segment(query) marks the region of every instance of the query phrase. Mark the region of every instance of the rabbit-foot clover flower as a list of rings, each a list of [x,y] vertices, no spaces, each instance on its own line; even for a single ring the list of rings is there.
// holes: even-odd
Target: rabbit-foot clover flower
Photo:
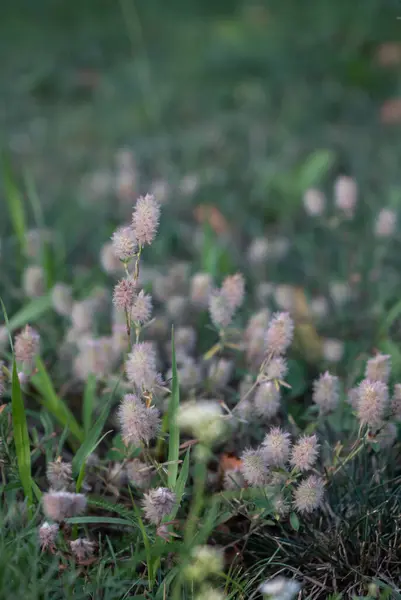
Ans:
[[[175,493],[167,488],[160,487],[158,488],[152,489],[145,493],[143,498],[142,505],[146,519],[152,524],[159,525],[163,519],[171,513],[177,501]]]
[[[253,487],[262,487],[268,483],[269,471],[263,456],[261,449],[248,449],[243,452],[241,456],[241,471],[244,478],[249,485]]]
[[[127,261],[132,258],[135,254],[137,250],[137,241],[133,230],[131,227],[125,226],[117,229],[114,233],[112,237],[112,246],[114,254],[120,261]]]
[[[152,439],[156,437],[160,429],[160,415],[158,409],[153,406],[147,407],[140,398],[134,394],[126,394],[123,399],[118,410],[118,418],[120,423],[123,439],[125,444],[133,444],[138,447],[144,444],[148,445]]]
[[[244,299],[245,289],[245,283],[243,275],[240,273],[231,276],[227,276],[224,280],[221,289],[221,293],[227,300],[233,311],[236,311],[242,304]]]
[[[152,194],[146,194],[146,196],[139,197],[136,203],[132,217],[132,228],[137,241],[142,246],[152,243],[156,235],[159,223],[160,215],[160,206]]]
[[[290,460],[292,467],[302,472],[309,470],[314,466],[317,460],[319,445],[315,434],[308,436],[302,436],[293,447]]]
[[[140,489],[149,489],[154,471],[153,467],[150,467],[139,459],[135,458],[127,463],[125,468],[128,480],[132,485]]]
[[[289,458],[291,443],[290,434],[282,430],[278,427],[273,427],[263,440],[261,450],[264,460],[267,465],[274,467],[284,467]]]
[[[126,278],[121,280],[115,285],[113,293],[113,302],[115,307],[119,310],[125,311],[129,312],[134,304],[135,292],[135,281],[131,279]]]
[[[378,354],[367,361],[365,373],[365,379],[372,381],[379,381],[387,384],[390,377],[391,371],[391,355]]]
[[[235,310],[225,295],[219,290],[214,290],[209,297],[209,311],[211,319],[216,329],[226,329],[231,324],[235,311]]]
[[[276,416],[280,409],[281,399],[280,390],[272,381],[260,383],[255,393],[254,403],[257,414],[262,417],[269,418]]]
[[[50,491],[42,496],[42,500],[44,512],[47,518],[57,522],[61,522],[68,518],[81,515],[85,511],[87,504],[87,500],[84,494],[71,493],[66,491]]]
[[[294,506],[299,513],[310,513],[317,509],[322,503],[324,495],[324,489],[325,485],[323,479],[314,475],[312,475],[301,481],[301,482],[294,491]]]
[[[152,342],[141,342],[133,346],[132,350],[127,359],[125,366],[127,377],[130,383],[132,383],[139,392],[143,391],[152,392],[155,387],[162,385],[162,379],[156,368],[156,352]]]
[[[150,321],[152,313],[152,297],[141,290],[134,300],[131,311],[131,317],[134,322],[142,324],[142,325]]]
[[[334,186],[334,197],[335,205],[349,218],[353,217],[358,198],[358,191],[356,181],[348,176],[339,176],[336,180]]]
[[[320,412],[324,414],[331,412],[337,407],[339,400],[339,380],[337,376],[333,376],[327,371],[321,375],[313,384],[313,390],[312,399],[319,408]]]
[[[71,486],[73,482],[72,473],[72,464],[69,462],[64,462],[60,460],[55,460],[57,461],[48,463],[46,472],[47,478],[52,489],[55,491],[67,490]]]
[[[87,538],[78,538],[78,539],[70,541],[70,546],[72,553],[78,562],[82,562],[92,557],[94,553],[95,547],[95,543],[91,541]]]
[[[362,425],[366,425],[373,428],[381,425],[389,402],[389,394],[387,385],[381,381],[372,381],[365,379],[359,384],[358,391],[358,396],[356,410],[358,419]]]
[[[269,600],[292,600],[299,592],[301,588],[301,584],[297,581],[288,579],[284,577],[279,576],[263,583],[259,588],[262,595],[269,597]]]
[[[208,306],[209,298],[212,291],[212,279],[210,274],[201,272],[193,275],[190,284],[190,297],[192,304],[199,308],[207,308]]]
[[[294,324],[288,312],[281,312],[274,314],[270,322],[266,335],[266,342],[267,352],[280,355],[285,353],[292,342],[294,333]]]
[[[72,308],[73,304],[72,293],[72,288],[64,283],[56,283],[51,291],[51,300],[53,308],[57,314],[66,317],[71,315]]]
[[[26,326],[21,332],[16,335],[14,343],[14,349],[16,361],[22,365],[24,369],[29,370],[33,368],[34,359],[39,354],[40,337],[36,330],[27,324]]]
[[[48,522],[44,522],[40,527],[38,531],[39,539],[40,544],[42,551],[48,549],[52,551],[55,547],[55,544],[59,529],[59,524],[49,524]]]
[[[326,199],[323,193],[319,190],[315,188],[308,188],[303,197],[303,202],[305,210],[310,216],[320,216],[324,213],[326,203]]]

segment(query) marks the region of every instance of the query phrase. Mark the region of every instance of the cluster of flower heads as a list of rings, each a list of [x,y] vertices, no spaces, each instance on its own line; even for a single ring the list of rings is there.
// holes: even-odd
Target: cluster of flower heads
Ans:
[[[47,478],[50,485],[49,491],[43,494],[42,501],[43,512],[48,520],[43,523],[38,529],[39,539],[42,550],[55,551],[58,537],[60,529],[60,525],[64,524],[67,519],[79,516],[85,512],[87,505],[87,499],[84,494],[74,492],[74,481],[72,475],[72,463],[63,461],[59,457],[56,461],[48,463],[47,468]],[[95,544],[86,537],[82,537],[75,540],[69,540],[69,544],[71,552],[77,562],[82,562],[92,557],[95,549]]]

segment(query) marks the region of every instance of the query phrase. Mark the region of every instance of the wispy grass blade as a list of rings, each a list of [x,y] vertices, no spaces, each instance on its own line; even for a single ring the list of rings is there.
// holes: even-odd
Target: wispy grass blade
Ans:
[[[168,459],[169,463],[168,468],[168,485],[170,489],[174,489],[176,484],[178,473],[180,434],[178,425],[176,421],[176,416],[179,406],[180,399],[179,392],[179,384],[176,359],[174,332],[172,327],[172,391],[168,407],[169,441]]]
[[[32,492],[31,465],[30,444],[25,409],[15,360],[13,360],[12,375],[12,390],[11,395],[13,427],[14,437],[19,475],[24,491],[25,496],[28,500],[28,505],[29,511],[32,504],[33,497]]]
[[[56,419],[63,427],[68,426],[71,433],[81,444],[85,438],[84,432],[72,413],[63,400],[59,397],[54,389],[52,382],[40,357],[37,357],[36,362],[37,371],[31,378],[32,383],[40,394],[40,402]]]

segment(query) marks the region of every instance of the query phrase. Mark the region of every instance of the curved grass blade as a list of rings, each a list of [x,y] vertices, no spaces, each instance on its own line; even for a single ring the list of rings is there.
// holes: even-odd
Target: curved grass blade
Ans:
[[[12,317],[9,321],[9,327],[11,332],[24,326],[29,323],[32,324],[43,315],[51,308],[51,297],[47,295],[32,300]]]

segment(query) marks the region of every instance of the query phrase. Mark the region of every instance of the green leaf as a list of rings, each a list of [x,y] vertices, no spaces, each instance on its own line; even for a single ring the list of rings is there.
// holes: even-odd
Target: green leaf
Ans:
[[[181,503],[189,473],[189,471],[190,447],[187,452],[181,468],[180,473],[175,486],[176,504],[171,515],[170,516],[170,520],[174,520],[176,516]]]
[[[298,531],[300,526],[300,522],[296,513],[292,512],[290,515],[290,523],[292,527],[295,531]]]
[[[179,406],[180,399],[179,394],[179,385],[175,349],[174,330],[172,327],[172,391],[168,408],[169,438],[169,444],[168,459],[169,463],[168,468],[168,485],[171,490],[175,488],[178,472],[180,433],[178,425],[176,421],[176,417]]]
[[[393,324],[401,315],[401,300],[400,300],[388,311],[387,315],[382,324],[381,329],[382,334],[383,334],[387,333]]]
[[[14,437],[19,475],[24,492],[30,506],[33,500],[32,491],[31,466],[30,444],[27,425],[25,410],[15,359],[14,358],[12,370],[12,391],[11,395],[12,407],[12,413]]]
[[[3,178],[3,183],[5,195],[11,222],[16,236],[19,242],[21,253],[22,255],[24,253],[26,246],[26,222],[23,198],[21,193],[16,184],[9,159],[4,153],[1,162],[1,167]]]
[[[101,436],[103,429],[108,417],[115,397],[112,395],[103,408],[98,418],[92,428],[87,434],[83,443],[76,453],[72,462],[73,472],[76,476],[78,474],[85,463],[88,457],[96,448],[103,438]]]
[[[10,331],[13,331],[22,327],[29,323],[29,325],[33,323],[51,308],[51,297],[47,295],[32,300],[13,316],[9,321]]]
[[[325,149],[320,149],[310,154],[301,168],[299,174],[298,179],[301,192],[320,183],[323,178],[332,166],[335,160],[335,156],[333,151]]]
[[[87,380],[85,388],[83,400],[82,415],[82,419],[85,435],[87,435],[89,431],[92,424],[92,417],[95,404],[96,382],[96,378],[94,374],[90,374]]]
[[[85,438],[84,433],[74,416],[62,399],[56,393],[50,378],[44,365],[40,357],[37,357],[36,362],[37,372],[31,378],[31,382],[40,394],[39,401],[56,419],[63,427],[68,426],[72,434],[78,441],[83,442]]]

